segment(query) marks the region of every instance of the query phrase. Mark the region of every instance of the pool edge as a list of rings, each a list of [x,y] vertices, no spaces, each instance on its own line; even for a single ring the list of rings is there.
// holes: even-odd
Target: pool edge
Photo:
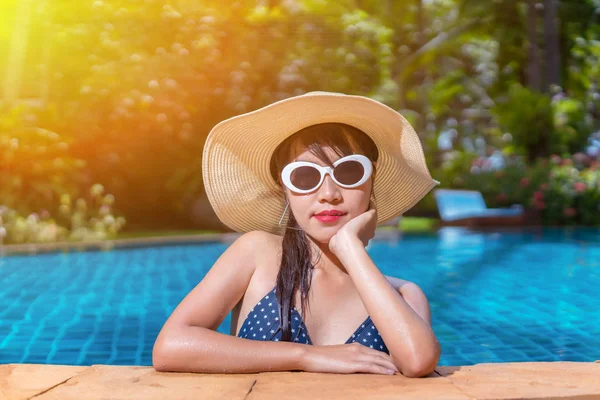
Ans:
[[[239,236],[239,234],[233,233],[225,233],[221,234],[208,234],[164,236],[107,240],[84,241],[78,242],[66,242],[20,244],[0,245],[0,257],[4,256],[19,255],[32,255],[44,253],[80,251],[105,251],[122,248],[140,248],[159,245],[162,246],[166,245],[214,243],[229,243]]]
[[[331,374],[300,372],[272,372],[249,374],[210,374],[166,373],[158,372],[148,366],[112,366],[108,365],[74,366],[35,364],[0,364],[0,390],[10,398],[81,398],[92,399],[109,398],[118,393],[120,398],[144,393],[144,399],[180,398],[194,396],[234,399],[259,398],[305,398],[313,392],[315,398],[325,398],[332,400],[360,397],[392,398],[403,394],[402,398],[453,399],[587,399],[600,399],[600,380],[594,378],[600,376],[600,362],[557,362],[498,363],[463,366],[444,366],[436,368],[436,372],[424,378],[407,378],[401,375],[392,376],[368,374]]]

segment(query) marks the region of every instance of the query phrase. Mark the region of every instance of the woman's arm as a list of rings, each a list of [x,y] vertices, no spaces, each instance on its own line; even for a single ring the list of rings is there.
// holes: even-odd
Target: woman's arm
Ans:
[[[230,311],[244,295],[256,267],[257,257],[265,253],[260,251],[271,242],[263,232],[251,232],[240,237],[224,252],[204,278],[182,301],[173,312],[163,327],[156,340],[153,350],[153,366],[157,371],[223,373],[246,373],[300,369],[305,351],[308,346],[304,344],[284,342],[264,342],[230,336],[215,331]]]
[[[401,373],[410,377],[419,377],[429,375],[435,368],[440,358],[441,348],[430,324],[429,306],[426,298],[416,284],[407,284],[397,290],[390,283],[373,262],[364,247],[373,236],[377,218],[376,211],[372,210],[364,213],[345,224],[330,241],[329,247],[342,263],[350,275],[367,310],[390,352],[394,363]]]
[[[439,343],[430,325],[429,318],[429,308],[427,300],[418,286],[412,283],[403,289],[397,290],[392,286],[372,261],[361,242],[359,241],[351,247],[341,261],[347,269],[367,310],[390,352],[394,363],[403,374],[410,377],[417,377],[426,376],[433,372],[440,358],[441,350]]]
[[[191,326],[179,326],[159,335],[153,350],[153,365],[156,370],[162,372],[238,373],[251,373],[269,371],[279,371],[300,370],[307,345],[303,344],[287,342],[266,342],[258,341],[226,335],[206,328]]]

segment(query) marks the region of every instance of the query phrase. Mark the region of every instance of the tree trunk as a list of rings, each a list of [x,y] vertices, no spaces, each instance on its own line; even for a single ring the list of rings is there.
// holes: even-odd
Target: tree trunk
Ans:
[[[426,86],[426,82],[427,75],[425,69],[421,69],[416,71],[412,78],[414,86],[420,86],[422,90],[418,90],[416,98],[412,108],[417,111],[420,117],[415,120],[415,130],[423,139],[425,132],[427,111],[428,107],[426,99],[427,89],[422,86]],[[417,30],[417,49],[421,49],[427,42],[427,39],[425,31],[426,23],[426,17],[423,0],[415,0],[417,12],[416,16]]]
[[[531,89],[537,91],[542,91],[542,79],[541,62],[539,54],[538,39],[536,0],[528,0],[527,19],[528,47],[527,80],[527,86]]]
[[[416,16],[417,26],[418,44],[419,49],[426,43],[425,26],[425,16],[426,18],[423,2],[423,0],[416,0],[417,15]]]
[[[560,85],[560,70],[561,66],[560,61],[559,21],[558,18],[558,0],[544,0],[544,35],[545,57],[546,70],[544,90],[549,91],[552,85]]]

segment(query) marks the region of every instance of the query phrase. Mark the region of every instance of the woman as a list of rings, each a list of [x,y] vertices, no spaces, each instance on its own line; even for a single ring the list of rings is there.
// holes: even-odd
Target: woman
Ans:
[[[163,327],[154,345],[153,364],[157,371],[236,373],[290,370],[299,370],[312,372],[402,374],[411,377],[426,376],[433,371],[440,357],[440,346],[431,327],[429,305],[423,292],[413,283],[383,275],[364,249],[373,236],[376,224],[395,218],[411,207],[438,183],[429,174],[418,137],[410,125],[400,114],[378,102],[365,97],[323,92],[312,92],[274,103],[261,109],[223,121],[210,132],[203,153],[203,177],[209,200],[221,221],[236,231],[246,232],[226,250],[203,279],[176,308]],[[230,310],[232,314],[231,336],[215,332]],[[401,272],[402,260],[397,261]]]

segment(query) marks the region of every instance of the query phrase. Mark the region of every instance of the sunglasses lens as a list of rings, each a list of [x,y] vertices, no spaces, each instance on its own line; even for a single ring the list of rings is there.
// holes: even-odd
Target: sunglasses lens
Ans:
[[[342,184],[347,185],[351,185],[355,184],[360,181],[363,177],[365,171],[363,166],[360,162],[356,161],[345,161],[336,166],[334,172],[335,179]]]
[[[290,178],[291,183],[297,188],[301,190],[309,190],[315,188],[318,184],[320,180],[321,176],[319,171],[315,168],[308,166],[300,166],[302,167],[295,168],[292,172]]]

